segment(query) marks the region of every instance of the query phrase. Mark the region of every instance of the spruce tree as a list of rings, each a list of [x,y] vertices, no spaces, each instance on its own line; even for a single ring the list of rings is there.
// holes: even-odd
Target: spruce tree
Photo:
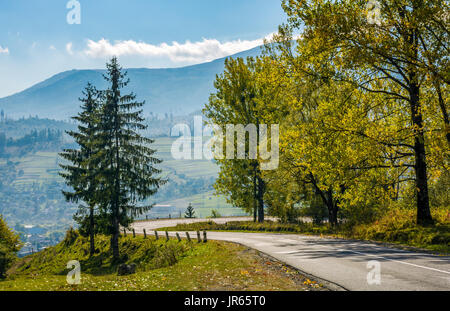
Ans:
[[[67,134],[74,138],[75,142],[79,145],[79,149],[66,149],[59,155],[71,163],[60,165],[63,170],[60,174],[66,181],[66,184],[71,187],[74,191],[62,191],[67,201],[76,203],[83,202],[74,216],[74,220],[80,225],[80,230],[86,232],[90,238],[90,255],[92,256],[95,251],[95,208],[97,204],[97,197],[98,183],[96,177],[98,173],[96,164],[93,160],[93,156],[97,151],[95,136],[98,125],[98,116],[99,102],[102,93],[89,83],[82,94],[86,97],[78,99],[83,103],[81,107],[82,111],[72,119],[78,122],[78,131],[68,131]]]
[[[194,208],[193,208],[191,203],[189,203],[189,205],[186,210],[185,213],[185,218],[186,218],[190,219],[195,218],[195,213]]]
[[[153,206],[140,203],[156,193],[159,188],[166,181],[158,177],[154,177],[162,172],[153,165],[163,162],[154,156],[156,150],[149,148],[154,141],[140,134],[148,127],[143,124],[144,120],[141,108],[146,102],[137,102],[135,93],[122,95],[122,89],[126,87],[129,81],[119,64],[115,56],[107,65],[107,73],[103,76],[110,86],[104,93],[104,102],[101,108],[100,124],[97,138],[100,148],[94,157],[98,160],[100,172],[99,180],[102,185],[102,206],[103,212],[108,218],[108,230],[111,235],[111,247],[114,259],[119,259],[119,244],[120,226],[127,227],[131,224],[134,218],[148,211]]]

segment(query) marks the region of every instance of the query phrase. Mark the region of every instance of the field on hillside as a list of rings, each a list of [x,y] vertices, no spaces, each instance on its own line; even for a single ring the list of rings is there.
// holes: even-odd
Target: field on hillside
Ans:
[[[171,171],[175,171],[178,175],[182,174],[192,178],[198,178],[200,177],[205,178],[212,177],[216,177],[218,173],[218,168],[216,164],[209,160],[176,160],[172,157],[171,150],[172,145],[176,138],[164,137],[166,138],[156,138],[152,148],[159,150],[157,154],[163,161],[161,165],[162,169],[167,169]]]
[[[212,161],[206,160],[174,160],[171,154],[171,147],[176,138],[157,138],[151,148],[158,150],[157,157],[161,158],[163,162],[160,166],[164,173],[174,172],[178,175],[184,175],[189,178],[205,178],[217,176],[218,168]],[[51,181],[51,180],[62,181],[58,175],[59,165],[62,161],[57,152],[39,152],[22,157],[10,158],[10,161],[19,163],[18,169],[23,171],[23,175],[17,179],[16,183],[27,183]],[[0,159],[0,165],[8,162],[4,159]]]
[[[20,158],[13,158],[9,160],[18,163],[17,170],[22,171],[16,179],[14,183],[16,184],[20,184],[39,183],[55,181],[62,181],[58,174],[59,168],[59,163],[61,163],[61,160],[56,152],[37,152],[37,153]],[[0,165],[7,163],[4,159],[2,164],[0,160]]]
[[[211,216],[212,210],[217,210],[221,216],[245,216],[247,215],[242,209],[234,207],[227,203],[224,197],[214,195],[213,191],[207,192],[187,197],[169,201],[162,203],[163,204],[169,205],[173,206],[177,208],[178,213],[172,214],[173,217],[179,217],[179,212],[181,212],[184,218],[184,212],[187,206],[191,203],[194,208],[195,212],[195,216],[198,218],[205,218]],[[163,215],[162,214],[160,218],[167,216]]]
[[[0,166],[11,167],[10,179],[7,186],[0,190],[0,210],[11,224],[29,224],[36,225],[44,222],[49,223],[56,221],[65,223],[71,222],[75,207],[66,203],[60,191],[64,186],[63,179],[57,174],[60,170],[59,166],[63,161],[56,152],[36,152],[22,157],[10,158],[9,161],[0,158]],[[160,206],[153,209],[146,215],[150,218],[183,217],[189,203],[193,204],[197,217],[209,217],[213,209],[217,209],[222,216],[240,216],[245,215],[241,209],[232,207],[223,197],[214,196],[212,185],[218,172],[218,166],[210,160],[174,160],[171,154],[171,147],[176,138],[157,138],[152,147],[158,150],[157,156],[164,161],[160,166],[164,176],[169,178],[169,183],[161,189],[156,196],[149,199],[149,204],[155,203]],[[38,217],[45,214],[45,220]],[[33,211],[40,211],[38,215]]]

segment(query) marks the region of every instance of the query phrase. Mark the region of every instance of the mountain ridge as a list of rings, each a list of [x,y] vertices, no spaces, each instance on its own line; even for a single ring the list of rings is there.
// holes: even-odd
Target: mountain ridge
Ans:
[[[213,90],[213,82],[216,76],[224,71],[224,60],[229,57],[234,58],[261,55],[261,46],[252,49],[204,63],[174,68],[123,68],[127,72],[131,82],[125,91],[137,93],[137,100],[146,102],[143,115],[171,113],[175,115],[187,115],[201,109],[207,101],[210,94]],[[58,73],[22,91],[0,99],[0,106],[10,118],[18,118],[38,115],[41,118],[47,118],[59,120],[66,120],[78,113],[80,104],[78,98],[82,96],[82,92],[88,81],[100,89],[106,88],[106,82],[101,75],[106,71],[102,69],[73,69]]]

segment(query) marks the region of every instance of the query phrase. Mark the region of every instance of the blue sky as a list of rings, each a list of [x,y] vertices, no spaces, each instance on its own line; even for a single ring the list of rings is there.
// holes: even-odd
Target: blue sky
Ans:
[[[22,90],[59,72],[72,69],[103,68],[107,59],[114,55],[118,56],[121,63],[126,67],[176,67],[205,62],[251,48],[260,44],[262,38],[274,32],[285,19],[280,0],[78,0],[81,7],[81,24],[71,24],[67,23],[67,15],[71,10],[65,7],[70,0],[1,0],[0,5],[0,98]]]

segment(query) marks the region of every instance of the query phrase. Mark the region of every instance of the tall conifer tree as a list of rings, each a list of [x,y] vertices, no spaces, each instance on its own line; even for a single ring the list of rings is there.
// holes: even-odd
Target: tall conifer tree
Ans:
[[[84,98],[80,98],[82,111],[76,116],[72,118],[79,123],[77,132],[73,131],[67,132],[75,141],[79,145],[80,149],[65,149],[60,155],[71,163],[66,165],[60,165],[64,170],[60,175],[65,179],[67,184],[73,188],[73,191],[63,191],[66,200],[77,203],[81,201],[87,205],[81,204],[74,218],[81,226],[81,229],[87,232],[90,238],[90,255],[92,256],[95,251],[95,243],[94,239],[95,231],[95,208],[97,204],[97,193],[98,185],[96,177],[97,173],[96,165],[92,162],[92,156],[96,153],[95,136],[98,124],[98,116],[99,102],[102,93],[89,83],[83,92]]]
[[[156,150],[149,148],[154,141],[139,134],[148,127],[143,124],[142,107],[145,103],[135,101],[136,97],[133,93],[122,95],[122,89],[130,83],[115,57],[107,64],[107,72],[104,78],[109,83],[109,87],[104,93],[105,101],[101,108],[100,122],[97,137],[100,149],[95,157],[98,162],[101,173],[99,179],[102,186],[102,205],[103,211],[108,218],[108,230],[111,235],[111,244],[114,260],[119,258],[119,241],[120,226],[128,227],[136,216],[140,215],[149,210],[152,206],[138,204],[156,193],[160,186],[166,181],[156,176],[162,172],[153,165],[163,162],[154,156]]]

